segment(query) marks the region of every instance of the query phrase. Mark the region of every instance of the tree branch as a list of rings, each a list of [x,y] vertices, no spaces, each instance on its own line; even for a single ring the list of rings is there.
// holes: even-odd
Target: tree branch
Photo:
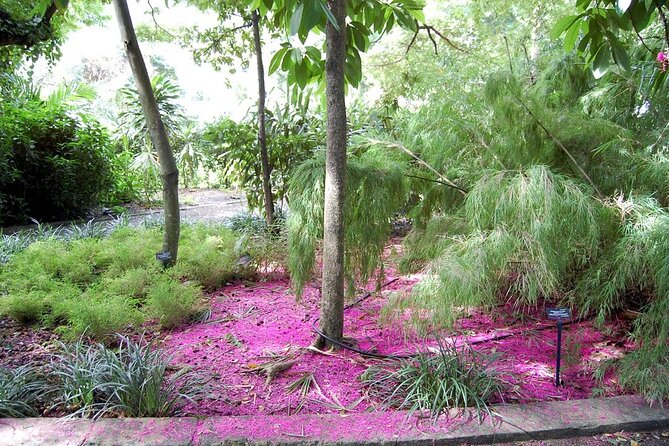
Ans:
[[[148,6],[150,7],[152,19],[156,28],[166,33],[169,37],[174,38],[176,37],[166,29],[159,24],[156,18],[156,10],[151,3],[151,0],[147,0]]]
[[[431,40],[432,40],[436,48],[436,43],[434,39],[431,34],[431,31],[444,41],[452,48],[457,50],[461,52],[466,52],[465,50],[459,47],[452,42],[449,38],[444,35],[431,25],[424,24],[419,26],[418,25],[418,29],[423,29],[427,30],[429,36]]]
[[[415,160],[420,164],[425,167],[433,173],[445,184],[459,191],[462,195],[466,195],[467,191],[456,184],[447,178],[425,161],[423,160],[405,146],[396,143],[368,138],[367,141],[368,141],[367,145],[371,146],[376,145],[381,145],[390,148],[394,148],[403,151]]]

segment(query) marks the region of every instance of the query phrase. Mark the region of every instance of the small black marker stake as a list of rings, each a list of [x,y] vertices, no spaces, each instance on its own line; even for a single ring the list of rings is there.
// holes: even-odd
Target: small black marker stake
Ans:
[[[555,386],[558,387],[560,386],[560,376],[561,354],[561,346],[562,328],[563,324],[560,318],[557,323],[557,344],[556,367],[556,371]]]
[[[561,354],[561,341],[562,335],[563,321],[568,319],[572,316],[569,308],[547,308],[546,310],[547,316],[549,319],[557,321],[557,346],[556,365],[556,369],[555,386],[560,387],[561,383],[560,376]]]

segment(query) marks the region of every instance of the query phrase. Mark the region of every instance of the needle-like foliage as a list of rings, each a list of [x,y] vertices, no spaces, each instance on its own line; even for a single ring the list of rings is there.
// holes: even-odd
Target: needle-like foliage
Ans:
[[[348,159],[345,213],[345,269],[347,276],[349,294],[354,291],[356,278],[365,283],[378,268],[382,268],[381,256],[384,245],[391,231],[391,219],[404,202],[406,195],[406,185],[402,166],[385,157],[383,150],[371,149],[358,156],[353,156]],[[316,264],[316,253],[323,235],[324,170],[324,154],[321,152],[300,166],[293,175],[289,191],[291,212],[288,222],[288,243],[289,265],[293,285],[298,295],[302,292],[304,284],[312,277]]]
[[[574,273],[582,269],[599,254],[601,220],[605,218],[603,207],[579,184],[542,166],[535,166],[526,170],[493,172],[484,176],[468,194],[464,205],[458,215],[459,220],[467,222],[470,232],[463,231],[462,224],[452,224],[458,221],[452,218],[442,228],[444,232],[437,236],[434,225],[430,227],[433,237],[425,240],[427,256],[434,256],[436,247],[443,248],[428,268],[428,278],[416,286],[409,299],[396,300],[401,307],[417,307],[429,310],[429,323],[448,324],[459,314],[458,310],[473,307],[489,306],[499,303],[500,294],[519,306],[535,306],[541,296],[550,296],[565,289]]]

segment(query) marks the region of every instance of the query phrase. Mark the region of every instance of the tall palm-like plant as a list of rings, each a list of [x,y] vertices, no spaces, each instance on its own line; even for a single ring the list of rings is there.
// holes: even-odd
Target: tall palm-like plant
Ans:
[[[144,200],[149,202],[160,186],[160,167],[157,154],[153,145],[139,99],[139,93],[134,86],[128,85],[119,90],[117,99],[120,110],[117,119],[119,127],[121,145],[133,154],[133,160],[130,167],[138,173],[142,179]],[[173,80],[163,74],[158,74],[151,79],[151,84],[162,119],[169,138],[172,142],[180,132],[180,127],[186,118],[182,106],[177,102],[182,94],[182,90]]]
[[[163,74],[158,74],[151,78],[151,84],[160,114],[167,133],[171,137],[177,133],[180,125],[186,120],[183,108],[177,101],[182,96],[183,92],[176,82]],[[119,107],[118,122],[122,133],[128,135],[132,143],[141,140],[150,142],[148,127],[139,100],[139,94],[135,86],[128,85],[118,91],[118,103]]]

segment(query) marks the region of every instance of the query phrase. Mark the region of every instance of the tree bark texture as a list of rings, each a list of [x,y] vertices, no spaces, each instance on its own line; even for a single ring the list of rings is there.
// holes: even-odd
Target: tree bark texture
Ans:
[[[51,20],[53,16],[57,11],[56,5],[53,1],[46,10],[44,15],[40,18],[36,17],[26,21],[16,22],[7,11],[0,9],[0,46],[18,45],[28,48],[52,38]]]
[[[340,28],[336,29],[329,21],[326,26],[326,85],[327,119],[326,168],[325,182],[323,268],[320,325],[321,332],[330,338],[340,341],[343,337],[344,275],[344,215],[347,131],[344,76],[346,54],[346,0],[329,0],[329,6]],[[315,343],[321,347],[329,343],[321,337]]]
[[[271,168],[268,156],[266,132],[266,118],[265,105],[266,101],[265,78],[262,54],[262,44],[260,38],[260,28],[259,23],[260,19],[257,10],[252,11],[252,25],[257,66],[258,80],[258,107],[257,111],[258,115],[258,140],[261,158],[261,165],[263,181],[264,203],[267,225],[272,226],[274,217],[274,207],[270,176],[271,176]]]
[[[137,40],[126,0],[113,0],[114,7],[122,38],[138,91],[140,100],[152,142],[157,152],[161,171],[163,189],[164,227],[163,253],[170,256],[164,256],[161,260],[165,266],[172,266],[177,260],[180,226],[180,217],[178,195],[178,172],[173,152],[170,146],[167,134],[163,124],[145,64]]]

